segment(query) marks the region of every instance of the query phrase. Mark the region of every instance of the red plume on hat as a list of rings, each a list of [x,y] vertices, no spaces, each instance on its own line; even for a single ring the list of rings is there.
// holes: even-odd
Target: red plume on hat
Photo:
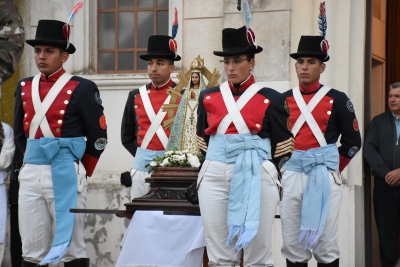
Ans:
[[[321,51],[327,54],[327,58],[328,57],[328,53],[329,47],[328,40],[325,39],[327,26],[326,12],[326,8],[325,1],[320,3],[319,11],[318,22],[320,33],[320,34],[323,38],[320,45],[321,47]]]
[[[178,49],[177,43],[175,39],[176,36],[178,31],[178,25],[179,27],[178,20],[178,12],[176,8],[174,8],[174,18],[172,28],[172,38],[169,42],[169,44],[171,52],[175,53],[175,57],[177,54],[177,47]]]
[[[70,25],[76,13],[82,8],[83,4],[82,2],[78,2],[74,7],[68,18],[67,22],[56,20],[39,20],[38,25],[36,29],[35,39],[24,40],[27,44],[33,47],[37,45],[47,45],[56,47],[65,50],[68,54],[73,54],[76,50],[75,46],[70,42],[70,37],[71,29]]]
[[[63,30],[63,35],[65,39],[66,41],[67,39],[67,44],[66,48],[67,50],[70,44],[69,39],[71,31],[70,30],[70,24],[74,18],[76,14],[83,6],[83,2],[78,2],[74,7],[69,16],[66,24],[64,25]]]

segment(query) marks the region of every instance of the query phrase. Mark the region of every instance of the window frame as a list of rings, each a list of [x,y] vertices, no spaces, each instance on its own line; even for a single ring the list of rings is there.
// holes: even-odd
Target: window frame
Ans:
[[[148,71],[146,69],[140,70],[137,69],[137,63],[138,53],[147,51],[147,47],[141,48],[137,48],[138,38],[138,13],[142,11],[150,11],[154,12],[163,11],[168,11],[168,33],[170,36],[170,25],[172,24],[170,21],[173,16],[171,12],[171,1],[169,1],[168,7],[157,7],[157,0],[153,0],[153,7],[138,8],[138,0],[134,0],[134,7],[130,8],[119,8],[119,0],[115,0],[115,4],[114,8],[109,8],[100,10],[100,0],[97,0],[96,13],[96,22],[97,27],[96,36],[96,70],[97,74],[113,74],[136,73],[145,73]],[[134,48],[118,48],[119,34],[119,13],[124,12],[134,12]],[[100,13],[114,13],[115,15],[114,21],[115,25],[115,48],[100,48],[99,42],[100,34]],[[118,70],[119,57],[118,57],[120,52],[131,52],[135,55],[132,60],[134,60],[133,65],[133,70]],[[100,53],[114,53],[114,70],[100,70]],[[156,34],[157,28],[157,16],[153,16],[153,33],[150,35]]]

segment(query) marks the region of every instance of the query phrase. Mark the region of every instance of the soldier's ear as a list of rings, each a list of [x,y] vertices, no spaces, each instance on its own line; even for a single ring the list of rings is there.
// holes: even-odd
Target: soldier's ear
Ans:
[[[69,56],[69,53],[67,52],[62,52],[62,56],[61,54],[62,59],[62,63],[64,63],[68,60]]]
[[[169,68],[169,72],[172,73],[174,72],[175,66],[176,65],[170,65]]]
[[[322,63],[321,66],[321,72],[319,73],[323,73],[324,72],[326,68],[326,64],[324,63]]]

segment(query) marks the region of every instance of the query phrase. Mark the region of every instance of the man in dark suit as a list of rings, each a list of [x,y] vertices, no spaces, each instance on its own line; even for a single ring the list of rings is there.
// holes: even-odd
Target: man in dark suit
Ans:
[[[394,267],[399,257],[399,248],[398,243],[400,219],[400,147],[399,143],[400,129],[400,81],[390,85],[388,96],[388,103],[389,111],[383,113],[374,117],[369,126],[364,144],[364,156],[371,168],[374,179],[374,190],[373,197],[375,218],[380,242],[380,255],[382,267]]]

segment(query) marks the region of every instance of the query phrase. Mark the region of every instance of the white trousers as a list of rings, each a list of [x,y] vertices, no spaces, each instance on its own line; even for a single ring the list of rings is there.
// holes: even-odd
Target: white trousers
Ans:
[[[282,255],[292,262],[308,262],[313,254],[318,263],[330,263],[340,257],[338,242],[338,227],[340,206],[341,202],[342,186],[336,183],[331,173],[329,174],[330,178],[330,195],[327,215],[323,232],[316,246],[311,250],[305,249],[304,244],[304,240],[300,243],[297,241],[300,233],[302,202],[305,187],[308,177],[305,173],[295,172],[286,170],[282,175],[283,197],[280,206],[280,211],[282,227],[283,240]]]
[[[199,177],[200,184],[199,189],[199,201],[206,242],[207,251],[209,259],[209,266],[236,266],[240,259],[242,251],[236,252],[234,246],[238,238],[234,239],[228,248],[226,245],[228,234],[227,217],[230,183],[232,176],[234,164],[229,164],[212,161],[207,165],[203,165],[208,168],[206,169],[203,177]],[[258,267],[273,266],[272,251],[272,228],[279,200],[279,195],[278,188],[268,173],[260,166],[261,170],[261,194],[259,230],[257,234],[249,246],[243,249],[244,257],[244,266]]]
[[[38,263],[46,256],[52,245],[54,235],[55,223],[55,214],[53,185],[50,165],[43,165],[25,164],[22,168],[19,177],[20,188],[19,189],[19,227],[22,243],[23,259],[29,262]],[[75,216],[73,233],[70,247],[61,260],[67,262],[79,258],[87,258],[86,249],[84,238],[84,214],[76,214]],[[86,182],[86,173],[82,165],[75,164],[76,170],[78,174],[78,191],[83,191],[78,193],[77,208],[85,208],[87,187]]]
[[[133,198],[138,198],[148,193],[150,189],[150,184],[145,182],[145,179],[151,176],[147,171],[144,171],[133,169],[131,171],[132,182],[131,189],[131,200],[135,199]]]

